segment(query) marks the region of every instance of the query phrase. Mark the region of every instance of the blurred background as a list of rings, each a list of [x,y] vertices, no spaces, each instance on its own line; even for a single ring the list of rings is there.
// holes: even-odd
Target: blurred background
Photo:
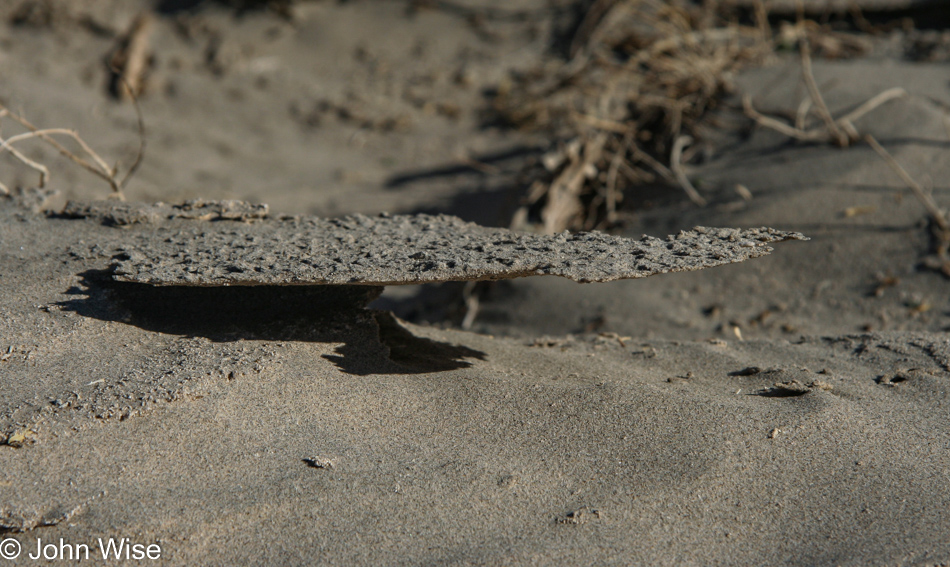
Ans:
[[[548,278],[509,282],[390,288],[377,305],[413,322],[517,336],[595,332],[607,337],[748,338],[903,329],[946,330],[949,227],[940,206],[948,189],[950,12],[945,2],[922,0],[785,1],[781,0],[340,0],[7,0],[0,5],[0,135],[9,142],[0,158],[0,190],[38,208],[57,212],[70,199],[124,198],[130,200],[237,199],[270,204],[272,215],[338,216],[356,213],[447,213],[484,225],[545,233],[595,229],[636,237],[645,233],[661,237],[692,226],[769,226],[806,232],[813,241],[784,247],[770,258],[706,272],[590,286]],[[38,130],[84,161],[85,167],[62,155]],[[88,155],[71,131],[102,159]]]

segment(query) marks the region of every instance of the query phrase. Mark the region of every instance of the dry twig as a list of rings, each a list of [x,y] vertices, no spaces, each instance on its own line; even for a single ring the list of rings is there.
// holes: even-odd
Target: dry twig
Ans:
[[[460,326],[463,330],[470,330],[478,314],[480,303],[480,295],[483,290],[478,284],[488,284],[492,282],[484,282],[470,281],[465,283],[462,294],[465,307],[465,313]]]
[[[950,279],[950,223],[945,212],[939,208],[931,193],[923,188],[900,164],[893,156],[882,147],[872,135],[868,134],[863,138],[874,150],[897,174],[925,207],[930,217],[932,225],[933,243],[934,254],[924,260],[924,264],[929,268],[939,271]]]
[[[137,114],[140,144],[135,160],[127,172],[119,180],[117,167],[109,167],[103,158],[90,147],[74,130],[61,128],[41,129],[0,103],[0,121],[4,117],[9,117],[29,131],[5,139],[0,136],[0,153],[7,150],[17,160],[40,173],[38,187],[43,188],[48,183],[50,175],[48,167],[28,158],[13,145],[34,138],[44,141],[74,163],[107,182],[117,198],[124,199],[122,188],[140,164],[144,154],[145,142],[145,134],[144,121],[137,100],[132,98]],[[78,145],[88,158],[83,158],[67,148],[53,137],[58,135],[70,138]],[[9,195],[9,189],[0,182],[0,190]]]
[[[756,111],[749,96],[743,97],[743,106],[746,115],[760,125],[801,141],[832,143],[841,147],[847,147],[862,138],[897,174],[925,207],[932,222],[935,254],[925,262],[930,267],[938,270],[950,278],[950,221],[936,203],[931,193],[927,191],[869,134],[862,136],[853,123],[883,104],[897,98],[907,96],[907,92],[899,87],[888,89],[869,99],[852,111],[835,120],[825,103],[813,74],[807,39],[802,36],[801,43],[802,77],[810,97],[801,103],[796,113],[795,126],[790,125],[775,118],[764,115]],[[813,105],[822,121],[822,125],[806,130],[807,116]]]
[[[602,134],[584,142],[582,147],[572,152],[569,156],[570,162],[557,177],[547,190],[547,203],[542,211],[541,215],[544,225],[545,234],[554,234],[574,224],[574,218],[583,213],[578,197],[583,187],[585,180],[597,171],[594,164],[600,160],[606,136]]]
[[[114,183],[115,173],[78,135],[75,131],[59,129],[50,132],[68,135],[75,140],[80,146],[93,160],[95,165],[79,157],[70,151],[44,131],[39,129],[24,118],[11,111],[0,102],[0,109],[4,116],[8,116],[15,121],[29,130],[33,136],[40,138],[52,146],[64,156],[110,183],[114,190],[119,190]],[[45,183],[45,179],[41,183],[41,188]]]
[[[902,88],[897,87],[886,90],[871,98],[852,111],[835,120],[827,107],[819,90],[812,71],[811,62],[807,47],[803,45],[801,53],[803,81],[809,92],[809,98],[802,102],[796,114],[796,122],[794,126],[760,113],[754,108],[751,98],[747,95],[743,97],[743,106],[745,114],[761,126],[777,131],[791,138],[808,142],[827,142],[846,148],[862,137],[854,126],[854,122],[883,104],[897,98],[906,96],[907,92]],[[806,117],[813,104],[823,122],[822,126],[805,130]]]
[[[925,207],[936,225],[943,231],[950,233],[950,225],[944,213],[937,205],[933,198],[931,193],[925,190],[897,161],[893,156],[882,147],[872,135],[866,134],[864,139],[885,161],[901,178]]]
[[[145,75],[149,61],[149,37],[152,26],[152,16],[146,12],[135,18],[128,32],[124,35],[109,62],[109,66],[113,74],[112,83],[110,89],[114,96],[122,100],[134,100],[142,93],[145,82]]]
[[[806,38],[803,38],[800,44],[800,48],[803,79],[810,96],[811,101],[815,105],[818,115],[823,121],[833,142],[842,147],[848,146],[852,142],[835,121],[830,112],[821,94],[813,74],[811,60],[809,44]]]
[[[762,60],[773,52],[763,4],[757,13],[757,27],[738,25],[727,17],[717,17],[718,3],[714,0],[702,7],[656,0],[596,0],[580,24],[570,46],[571,58],[553,73],[540,72],[513,77],[512,83],[501,89],[492,104],[496,119],[520,129],[545,130],[557,141],[559,159],[543,159],[544,167],[530,166],[526,173],[531,190],[513,224],[540,223],[548,233],[569,229],[603,228],[617,222],[617,204],[628,190],[657,174],[666,183],[681,187],[695,205],[705,202],[683,173],[685,136],[696,137],[700,121],[729,88],[730,77],[744,65]],[[603,137],[603,145],[598,152],[583,153],[583,166],[568,152],[574,140],[585,140],[584,145]]]
[[[682,152],[685,147],[694,141],[690,136],[680,136],[675,141],[672,149],[670,161],[673,172],[679,184],[684,190],[692,202],[699,206],[706,206],[706,201],[698,192],[689,180],[683,168],[682,159]]]

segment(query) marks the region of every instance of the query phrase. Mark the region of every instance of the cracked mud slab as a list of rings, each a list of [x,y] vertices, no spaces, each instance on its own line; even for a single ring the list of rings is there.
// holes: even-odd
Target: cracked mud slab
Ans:
[[[604,282],[707,268],[763,256],[773,251],[769,244],[786,240],[806,240],[801,234],[765,228],[747,230],[697,227],[664,240],[648,236],[635,240],[595,232],[541,236],[483,227],[449,216],[412,215],[372,217],[358,215],[336,219],[308,217],[247,223],[165,223],[135,235],[116,264],[114,277],[121,281],[170,286],[311,285],[397,285],[452,281],[495,280],[537,275],[554,275],[580,282]],[[67,207],[72,216],[82,216],[82,210],[96,211],[88,217],[101,220],[113,217],[100,206],[74,205]],[[124,207],[121,214],[135,216]]]

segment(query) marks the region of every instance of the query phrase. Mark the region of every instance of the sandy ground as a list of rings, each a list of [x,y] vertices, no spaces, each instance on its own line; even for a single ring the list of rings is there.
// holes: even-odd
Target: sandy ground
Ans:
[[[743,125],[735,101],[719,110],[722,132],[709,134],[705,159],[688,171],[711,205],[697,209],[675,188],[627,200],[622,234],[664,236],[692,226],[772,227],[806,233],[812,241],[781,243],[772,256],[696,272],[586,286],[551,276],[496,283],[483,298],[471,332],[456,330],[461,316],[454,287],[389,287],[372,311],[323,309],[310,292],[260,286],[247,295],[185,294],[177,307],[149,291],[130,292],[108,276],[113,257],[143,226],[120,228],[43,213],[29,197],[0,200],[0,437],[0,540],[23,546],[17,565],[37,564],[25,555],[48,543],[90,546],[90,564],[100,563],[97,539],[120,538],[161,548],[161,564],[667,564],[938,565],[950,563],[950,382],[947,278],[921,266],[930,246],[925,210],[871,148],[792,143],[776,133]],[[478,22],[444,9],[407,13],[405,3],[299,2],[292,22],[271,13],[234,14],[219,4],[157,16],[151,40],[155,56],[142,106],[149,134],[146,158],[125,192],[131,200],[176,202],[189,197],[270,202],[273,215],[445,211],[489,225],[504,225],[520,193],[510,186],[522,158],[546,146],[539,136],[482,126],[483,92],[515,69],[528,69],[550,58],[549,44],[570,14],[568,3],[498,3],[528,12],[527,19]],[[39,126],[75,128],[108,159],[128,164],[137,144],[133,109],[107,97],[104,58],[145,2],[89,1],[15,24],[19,1],[0,7],[0,99]],[[910,93],[858,121],[944,204],[949,176],[946,62],[905,60],[906,37],[879,37],[868,57],[845,61],[815,60],[815,75],[833,112],[847,111],[886,88],[901,86]],[[763,111],[793,113],[803,95],[796,58],[782,57],[735,80]],[[38,145],[22,147],[52,167],[50,211],[60,210],[67,199],[105,197],[109,187]],[[36,175],[4,156],[0,180],[10,187],[35,185]]]

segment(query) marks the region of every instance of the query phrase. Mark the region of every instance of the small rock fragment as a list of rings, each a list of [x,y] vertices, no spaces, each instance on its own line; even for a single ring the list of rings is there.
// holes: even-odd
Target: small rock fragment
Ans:
[[[585,524],[592,519],[600,519],[601,515],[601,511],[594,509],[590,509],[585,507],[577,510],[568,512],[562,516],[556,518],[556,523],[560,524],[577,525]]]
[[[328,457],[318,456],[313,456],[308,458],[304,458],[303,461],[309,466],[313,468],[326,469],[334,469],[334,461]]]

